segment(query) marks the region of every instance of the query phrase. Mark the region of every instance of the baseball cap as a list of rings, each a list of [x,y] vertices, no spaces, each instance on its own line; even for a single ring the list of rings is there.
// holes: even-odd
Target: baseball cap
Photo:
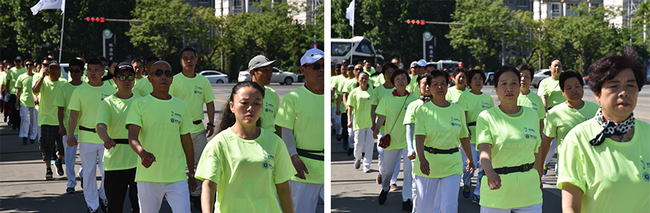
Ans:
[[[348,69],[353,68],[356,66],[354,65],[348,65],[347,69],[348,67]]]
[[[417,66],[424,67],[428,64],[427,63],[424,59],[419,59],[421,60],[417,61]]]
[[[125,71],[129,71],[129,70],[135,73],[133,66],[128,62],[120,62],[116,68],[115,68],[114,72],[114,76],[116,76],[120,74],[120,73]]]
[[[413,61],[412,63],[411,61],[410,68],[416,67],[418,65],[418,61]]]
[[[313,48],[305,52],[300,61],[302,67],[304,64],[308,64],[313,63],[319,60],[324,57],[324,53],[323,51],[316,48]]]
[[[270,60],[266,57],[262,55],[257,55],[249,61],[248,69],[251,70],[271,65],[272,66],[277,66],[281,63],[278,61],[274,60],[272,61]]]
[[[21,56],[17,56],[15,60],[13,61],[23,61]]]

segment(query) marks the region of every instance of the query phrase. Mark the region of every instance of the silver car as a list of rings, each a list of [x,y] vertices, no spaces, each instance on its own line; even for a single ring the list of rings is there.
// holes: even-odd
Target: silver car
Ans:
[[[273,67],[272,70],[272,74],[271,83],[278,83],[281,85],[291,85],[292,83],[297,81],[297,75],[291,72],[286,72],[282,71],[275,67]],[[249,71],[250,70],[239,71],[238,82],[246,81],[250,81],[252,77]]]
[[[227,75],[217,71],[213,70],[205,70],[198,73],[204,76],[209,80],[211,84],[218,83],[228,83],[228,77]]]
[[[533,79],[531,83],[535,88],[537,88],[539,87],[539,83],[544,79],[551,76],[551,71],[548,69],[541,69],[543,70],[536,71],[534,75]]]

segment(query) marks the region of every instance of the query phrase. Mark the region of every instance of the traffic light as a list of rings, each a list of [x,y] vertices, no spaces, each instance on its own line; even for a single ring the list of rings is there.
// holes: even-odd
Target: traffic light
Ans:
[[[105,18],[103,17],[87,17],[84,19],[88,22],[98,22],[103,23],[105,22]]]
[[[406,23],[409,24],[420,25],[424,25],[426,24],[425,20],[407,20]]]

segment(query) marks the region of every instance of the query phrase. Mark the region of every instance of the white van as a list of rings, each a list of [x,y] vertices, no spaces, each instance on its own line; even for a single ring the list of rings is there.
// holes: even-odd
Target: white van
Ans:
[[[343,59],[348,59],[352,56],[352,60],[350,64],[355,64],[359,61],[369,60],[376,64],[376,63],[383,64],[385,58],[381,55],[376,53],[376,51],[370,39],[360,36],[356,36],[350,39],[335,38],[331,39],[331,54],[332,62],[337,63],[341,63]],[[352,55],[352,48],[352,44],[354,44],[354,55]]]

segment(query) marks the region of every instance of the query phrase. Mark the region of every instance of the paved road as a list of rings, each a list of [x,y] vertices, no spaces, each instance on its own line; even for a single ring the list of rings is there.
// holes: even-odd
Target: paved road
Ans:
[[[331,198],[332,212],[401,212],[401,188],[403,179],[402,172],[398,177],[397,184],[400,190],[389,192],[387,202],[383,205],[379,205],[377,199],[382,187],[375,182],[378,173],[377,160],[377,155],[375,150],[372,167],[372,172],[366,174],[361,170],[356,170],[353,168],[354,158],[347,155],[341,146],[341,142],[332,137],[331,144],[331,152],[332,156],[331,167]],[[551,168],[549,172],[543,177],[542,181],[544,185],[543,194],[544,202],[542,211],[552,213],[561,212],[561,190],[556,187],[556,182],[555,171]],[[650,123],[650,89],[646,87],[639,95],[638,102],[634,112],[637,119]],[[468,212],[479,212],[479,206],[472,203],[470,199],[465,199],[459,193],[459,212],[463,213]],[[499,103],[493,86],[485,86],[482,91],[491,95],[495,100],[495,106]],[[585,91],[584,100],[596,102],[592,91],[585,85]],[[554,157],[550,165],[554,165],[556,158]],[[532,88],[532,92],[537,92],[537,89]],[[474,177],[473,182],[477,181]]]
[[[86,207],[80,183],[76,186],[77,194],[64,194],[66,187],[67,177],[54,174],[55,181],[44,181],[45,171],[38,144],[22,145],[22,141],[18,137],[18,131],[12,130],[0,119],[0,212],[86,212]],[[233,84],[212,84],[216,98],[215,105],[217,110],[216,114],[219,115],[228,98]],[[287,86],[276,84],[270,85],[277,91],[281,98],[290,91],[302,85],[302,83],[294,83],[293,85]],[[168,204],[164,202],[160,212],[172,212]],[[74,163],[77,173],[81,166],[79,158]],[[125,205],[125,212],[130,212],[130,205],[127,198]],[[201,212],[193,208],[191,212]]]

